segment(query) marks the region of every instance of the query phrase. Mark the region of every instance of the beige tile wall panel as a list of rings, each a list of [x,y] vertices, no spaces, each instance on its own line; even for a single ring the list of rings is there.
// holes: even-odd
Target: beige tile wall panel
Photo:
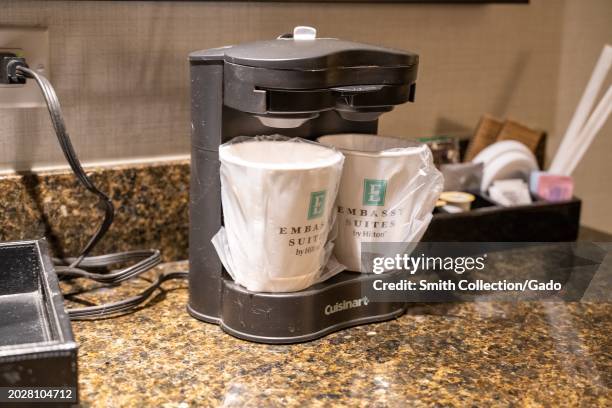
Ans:
[[[381,126],[382,132],[407,137],[426,136],[436,133],[461,134],[473,130],[482,112],[488,111],[499,116],[511,114],[526,123],[546,128],[553,125],[562,10],[554,2],[534,0],[531,5],[507,5],[313,4],[174,2],[111,2],[3,1],[0,24],[49,27],[52,80],[57,89],[75,145],[85,161],[93,161],[189,153],[189,112],[187,54],[193,50],[246,41],[273,38],[299,24],[315,25],[322,36],[334,36],[412,50],[422,55],[416,104],[403,106],[384,117]],[[56,144],[44,109],[0,110],[0,168],[26,168],[63,163],[63,159]]]

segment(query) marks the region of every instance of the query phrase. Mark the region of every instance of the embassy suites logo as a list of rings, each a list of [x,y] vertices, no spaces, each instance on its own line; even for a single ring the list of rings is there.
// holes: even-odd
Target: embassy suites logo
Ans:
[[[301,256],[311,254],[319,249],[324,243],[327,231],[325,220],[318,220],[325,214],[326,194],[326,189],[321,191],[311,192],[308,204],[307,218],[309,222],[300,225],[286,226],[278,226],[278,235],[287,235],[286,243],[288,247],[295,247],[295,256]]]
[[[323,191],[311,192],[310,197],[310,201],[308,209],[308,220],[319,218],[324,213],[325,205],[326,194],[326,190],[321,190]]]
[[[367,296],[351,300],[344,300],[337,302],[333,305],[329,304],[325,306],[324,311],[325,315],[329,315],[345,310],[365,306],[367,306],[370,302]]]
[[[370,206],[383,206],[385,202],[385,199],[387,187],[387,180],[369,179],[364,179],[363,205]]]

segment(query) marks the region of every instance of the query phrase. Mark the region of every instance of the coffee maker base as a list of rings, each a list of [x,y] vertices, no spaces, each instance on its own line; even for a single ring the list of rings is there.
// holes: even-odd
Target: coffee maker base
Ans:
[[[252,292],[236,284],[228,276],[223,279],[221,311],[219,318],[198,312],[191,304],[187,307],[189,313],[194,317],[205,322],[217,324],[228,334],[241,339],[260,343],[275,344],[289,344],[310,341],[349,327],[388,320],[401,316],[406,310],[407,306],[406,302],[375,302],[368,297],[374,280],[395,281],[400,277],[398,272],[381,275],[344,272],[327,281],[302,291],[287,293],[270,293]]]

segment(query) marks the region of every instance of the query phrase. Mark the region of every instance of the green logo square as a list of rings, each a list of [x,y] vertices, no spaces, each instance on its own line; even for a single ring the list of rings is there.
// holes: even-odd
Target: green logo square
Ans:
[[[385,198],[387,186],[387,180],[364,179],[363,205],[378,206],[383,206],[385,202]]]
[[[318,218],[324,213],[325,206],[326,190],[322,190],[324,191],[312,192],[310,196],[310,202],[308,210],[308,220]]]

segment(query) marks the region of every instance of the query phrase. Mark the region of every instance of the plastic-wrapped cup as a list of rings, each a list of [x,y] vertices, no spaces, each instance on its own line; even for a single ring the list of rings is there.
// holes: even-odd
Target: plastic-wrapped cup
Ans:
[[[320,137],[318,141],[323,144],[335,147],[345,155],[344,167],[337,202],[338,216],[337,225],[338,229],[334,252],[339,262],[347,266],[348,270],[366,272],[366,265],[362,265],[361,250],[361,242],[419,242],[431,219],[431,215],[443,186],[443,177],[433,164],[431,151],[426,145],[403,139],[361,134],[341,134]]]
[[[335,217],[334,202],[338,191],[344,158],[342,154],[334,149],[301,139],[291,139],[278,136],[262,136],[254,138],[241,137],[219,147],[222,204],[224,217],[224,227],[212,240],[224,266],[236,282],[252,291],[275,292],[298,291],[338,273],[343,268],[336,263],[327,264],[333,248],[329,235]]]

